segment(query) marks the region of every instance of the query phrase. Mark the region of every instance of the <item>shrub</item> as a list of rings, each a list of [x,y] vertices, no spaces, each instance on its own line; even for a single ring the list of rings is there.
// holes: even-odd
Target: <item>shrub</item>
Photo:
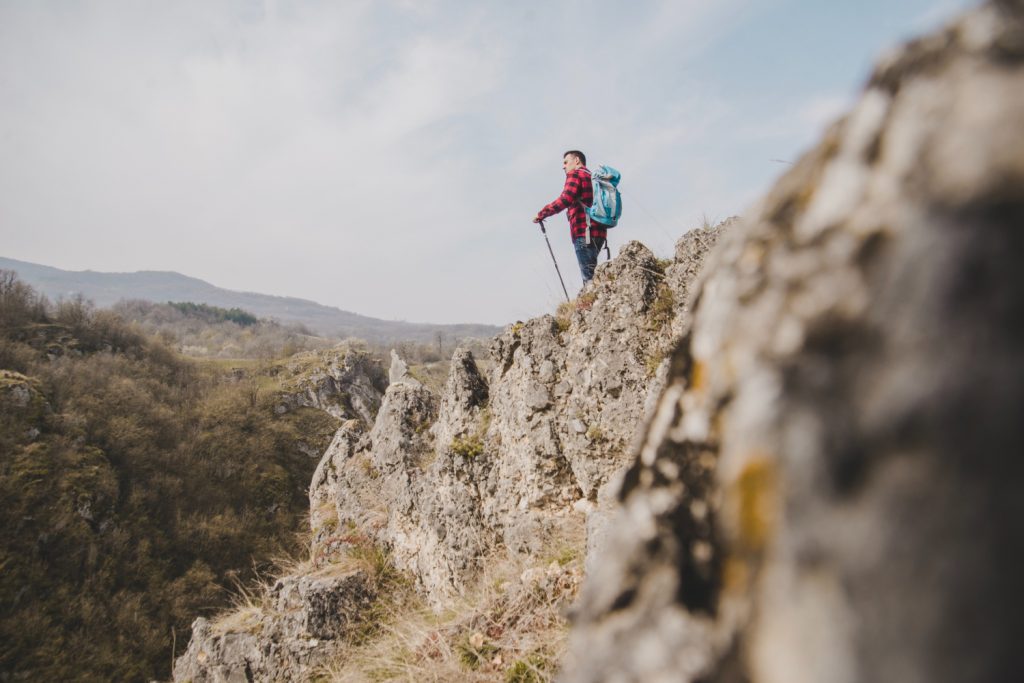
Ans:
[[[674,314],[674,296],[671,288],[662,283],[659,287],[655,298],[649,309],[649,319],[648,328],[653,331],[658,331],[665,327],[671,320]]]
[[[168,302],[168,305],[188,316],[196,317],[211,322],[231,322],[243,327],[256,325],[260,320],[254,315],[239,308],[226,309],[202,303],[184,302]]]
[[[468,459],[472,459],[482,454],[484,449],[483,442],[480,436],[475,434],[464,437],[458,437],[454,438],[450,446],[450,451],[455,454],[464,457]]]
[[[44,322],[46,318],[46,301],[29,286],[18,279],[15,272],[8,270],[0,269],[0,330],[9,331],[32,322]]]

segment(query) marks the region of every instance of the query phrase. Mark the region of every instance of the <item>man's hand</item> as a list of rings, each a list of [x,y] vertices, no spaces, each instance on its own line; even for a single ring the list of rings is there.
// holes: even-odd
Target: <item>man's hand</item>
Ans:
[[[538,214],[533,218],[533,222],[536,223],[540,223],[542,220]]]

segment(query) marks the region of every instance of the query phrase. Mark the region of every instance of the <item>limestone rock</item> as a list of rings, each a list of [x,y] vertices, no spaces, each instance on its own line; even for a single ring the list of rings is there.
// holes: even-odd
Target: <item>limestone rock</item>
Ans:
[[[352,457],[363,433],[362,426],[358,421],[352,420],[343,424],[336,433],[315,470],[309,489],[310,511],[310,524],[313,535],[312,544],[316,546],[335,533],[338,527],[338,516],[335,499],[340,473]]]
[[[666,280],[675,296],[672,302],[675,314],[673,321],[673,334],[680,337],[688,328],[691,323],[690,319],[692,294],[691,289],[697,282],[707,256],[722,234],[732,226],[739,224],[739,217],[732,217],[714,226],[707,226],[689,231],[678,240],[675,246],[675,260],[665,268]]]
[[[1024,466],[1019,455],[1024,449],[1024,278],[1020,266],[1024,201],[1024,2],[988,3],[940,33],[909,44],[880,64],[861,100],[715,249],[697,290],[692,327],[672,358],[668,381],[622,489],[623,509],[612,531],[614,550],[584,588],[564,681],[924,682],[1017,680],[1020,676],[1015,634],[1024,630],[1014,597],[1024,565]]]
[[[323,507],[333,486],[337,524],[367,533],[388,550],[397,567],[411,571],[422,589],[438,607],[465,588],[465,582],[478,571],[488,552],[499,545],[513,552],[536,553],[571,523],[572,505],[582,497],[597,497],[597,489],[628,462],[628,446],[641,420],[652,380],[649,354],[660,355],[671,340],[673,307],[656,308],[666,296],[665,270],[646,247],[634,241],[624,246],[616,259],[599,267],[594,283],[566,322],[547,316],[511,326],[491,344],[492,373],[485,380],[470,353],[457,351],[439,404],[423,386],[394,383],[389,389],[373,429],[365,438],[341,432],[321,463],[311,504]],[[707,249],[680,252],[688,266],[673,281],[684,287]],[[710,231],[703,239],[711,243],[718,235]]]
[[[421,384],[409,371],[408,365],[401,358],[396,350],[392,349],[390,353],[391,357],[391,363],[389,373],[389,380],[391,384],[400,383]]]
[[[318,573],[283,578],[276,583],[265,598],[266,607],[254,607],[236,614],[227,623],[212,623],[201,617],[192,624],[192,637],[188,649],[174,663],[173,681],[183,683],[228,683],[254,681],[308,681],[319,664],[344,644],[345,640],[362,621],[374,597],[373,586],[362,570],[339,571],[329,568]]]
[[[615,472],[629,462],[631,444],[645,414],[645,403],[655,377],[657,368],[676,334],[673,322],[678,311],[672,302],[684,300],[690,277],[694,276],[707,251],[703,249],[692,252],[677,248],[677,256],[666,269],[645,246],[635,241],[623,245],[617,258],[601,265],[582,303],[572,317],[566,337],[562,376],[572,385],[572,393],[560,404],[559,433],[564,457],[569,462],[577,484],[584,496],[595,498],[599,487]],[[718,232],[697,229],[687,235],[701,234],[701,242],[685,236],[681,242],[713,243]],[[577,432],[571,420],[578,420],[588,427],[583,433]]]
[[[458,348],[453,355],[449,375],[442,396],[437,423],[433,427],[434,440],[440,448],[447,448],[457,437],[480,437],[481,427],[487,427],[480,424],[481,412],[486,409],[489,398],[489,388],[471,352]]]
[[[653,379],[648,354],[660,354],[671,338],[673,308],[654,309],[667,288],[664,267],[639,242],[625,245],[618,258],[598,269],[594,284],[567,321],[548,316],[511,326],[492,343],[492,375],[485,379],[471,354],[461,349],[454,354],[449,376],[439,401],[421,384],[395,380],[388,389],[371,430],[365,433],[353,422],[340,429],[317,469],[309,492],[315,556],[328,555],[348,534],[364,534],[388,552],[396,567],[411,572],[422,591],[439,608],[463,590],[495,547],[523,553],[540,553],[548,541],[576,523],[573,505],[583,497],[597,498],[597,489],[627,463],[628,445],[642,416]],[[693,254],[681,249],[682,264],[702,260],[706,249]],[[685,270],[674,281],[683,287],[689,283]],[[718,237],[716,232],[703,236],[706,243]],[[593,522],[606,518],[606,508]]]
[[[271,590],[270,598],[275,604],[275,612],[295,615],[292,635],[322,640],[331,640],[349,635],[354,627],[361,622],[365,609],[373,599],[373,591],[365,571],[356,569],[335,574],[335,568],[329,567],[324,571],[310,575],[288,576],[277,581]]]
[[[319,409],[341,420],[359,419],[368,425],[373,423],[388,382],[380,363],[365,352],[351,349],[314,352],[304,354],[291,364],[293,389],[284,397],[287,406],[301,406]]]

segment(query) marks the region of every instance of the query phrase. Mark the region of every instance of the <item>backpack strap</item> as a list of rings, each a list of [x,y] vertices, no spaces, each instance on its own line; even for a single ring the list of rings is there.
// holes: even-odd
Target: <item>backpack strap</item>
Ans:
[[[586,244],[589,245],[592,243],[591,232],[591,218],[587,210],[588,209],[587,205],[583,203],[582,199],[578,199],[577,201],[583,210],[586,221]],[[587,171],[591,178],[591,183],[593,183],[593,173],[583,165],[582,169]]]
[[[589,208],[580,200],[576,200],[582,209],[585,217],[587,227],[586,228],[586,244],[589,245],[592,243],[591,232],[591,218],[587,210]]]

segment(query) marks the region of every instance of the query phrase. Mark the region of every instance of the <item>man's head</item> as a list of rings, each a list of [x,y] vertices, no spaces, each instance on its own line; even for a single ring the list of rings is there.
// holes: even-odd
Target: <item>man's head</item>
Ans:
[[[563,153],[563,168],[567,174],[568,173],[586,165],[586,157],[581,151],[575,150],[571,150]]]

